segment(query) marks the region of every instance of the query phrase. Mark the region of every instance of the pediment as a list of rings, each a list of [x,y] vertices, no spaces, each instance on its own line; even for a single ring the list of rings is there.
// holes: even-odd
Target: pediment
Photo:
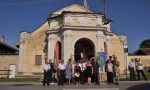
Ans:
[[[86,9],[86,8],[82,6],[77,4],[72,4],[74,5],[71,5],[67,7],[61,9],[53,13],[54,14],[60,14],[64,11],[77,12],[88,12],[92,13],[92,11],[88,9]]]

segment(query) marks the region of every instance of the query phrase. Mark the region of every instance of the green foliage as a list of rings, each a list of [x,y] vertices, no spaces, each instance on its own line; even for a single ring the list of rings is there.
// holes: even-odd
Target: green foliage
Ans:
[[[147,40],[142,41],[141,45],[140,43],[140,48],[150,48],[150,39],[145,39]]]

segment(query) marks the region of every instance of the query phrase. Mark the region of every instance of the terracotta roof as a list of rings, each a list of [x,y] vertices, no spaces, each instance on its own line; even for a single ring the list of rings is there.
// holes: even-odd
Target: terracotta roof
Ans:
[[[7,50],[15,51],[19,51],[17,49],[3,42],[0,42],[0,48],[4,48],[2,49],[7,48]]]

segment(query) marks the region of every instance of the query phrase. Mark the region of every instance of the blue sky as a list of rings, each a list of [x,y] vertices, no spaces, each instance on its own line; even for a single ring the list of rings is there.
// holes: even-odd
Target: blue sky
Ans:
[[[45,22],[49,14],[66,6],[76,3],[82,4],[83,0],[0,0],[0,37],[5,34],[5,42],[11,45],[15,44],[13,43],[19,40],[19,37],[20,31],[26,31],[30,32],[34,30],[40,26],[41,24]],[[138,49],[140,43],[145,39],[150,38],[150,0],[107,0],[107,17],[113,20],[112,26],[112,31],[118,34],[123,34],[127,35],[128,38],[129,52],[132,52]],[[91,10],[97,12],[102,12],[103,10],[103,0],[88,0],[89,5]]]

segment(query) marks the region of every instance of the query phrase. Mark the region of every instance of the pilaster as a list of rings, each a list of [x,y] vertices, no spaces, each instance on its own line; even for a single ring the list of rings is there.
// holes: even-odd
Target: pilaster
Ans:
[[[107,52],[108,56],[112,56],[112,36],[111,35],[107,35],[107,39],[106,37],[107,43],[106,41],[107,45],[107,49],[108,51]]]
[[[19,53],[18,64],[17,69],[18,67],[18,72],[23,72],[24,70],[23,71],[24,63],[24,57],[25,59],[24,55],[25,43],[25,42],[27,39],[29,35],[29,33],[27,32],[21,32],[20,35],[20,44]]]
[[[55,57],[54,54],[55,56],[55,51],[56,39],[56,35],[52,34],[51,33],[48,37],[48,60],[51,59],[52,59],[52,62],[55,62]]]
[[[104,41],[105,35],[104,37],[103,31],[98,31],[97,34],[97,52],[103,52],[104,50]]]
[[[65,63],[71,58],[73,53],[72,52],[74,51],[71,51],[75,49],[72,49],[71,44],[71,31],[70,30],[66,30],[65,32],[64,30],[63,37],[62,50],[62,57],[63,55],[62,59],[63,59]]]

